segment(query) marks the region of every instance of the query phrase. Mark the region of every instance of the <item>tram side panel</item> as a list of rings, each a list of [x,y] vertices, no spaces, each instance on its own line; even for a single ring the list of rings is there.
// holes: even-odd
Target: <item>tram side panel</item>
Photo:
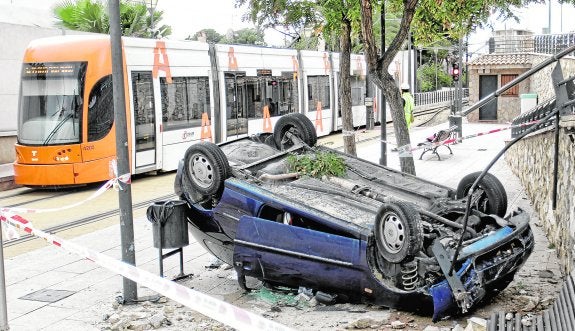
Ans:
[[[366,109],[364,99],[365,101],[366,89],[366,76],[367,72],[366,67],[366,63],[363,55],[356,54],[352,54],[350,58],[350,66],[352,106],[353,127],[365,126],[366,122]],[[337,68],[336,75],[336,79],[335,83],[338,88],[338,92],[335,96],[339,95],[339,86],[341,75],[339,71],[340,61],[340,53],[333,53],[332,55],[334,67]],[[336,129],[339,130],[342,128],[342,116],[339,101],[336,119]]]
[[[155,170],[171,171],[177,168],[178,161],[190,145],[202,140],[213,141],[214,126],[212,122],[213,114],[210,68],[210,62],[207,44],[195,42],[164,41],[126,38],[125,43],[130,93],[130,105],[133,124],[131,131],[134,144],[132,151],[133,163],[133,172],[140,173]]]
[[[303,72],[303,97],[304,113],[314,124],[318,136],[322,136],[330,134],[334,129],[334,117],[337,111],[337,91],[333,81],[333,65],[328,52],[319,52],[302,50],[300,53],[302,59],[300,64]]]
[[[296,50],[234,45],[215,45],[218,68],[218,77],[220,85],[220,109],[226,116],[221,116],[222,136],[224,141],[236,139],[248,135],[264,132],[272,132],[274,125],[281,116],[288,113],[299,112],[299,99],[297,74],[298,62]]]

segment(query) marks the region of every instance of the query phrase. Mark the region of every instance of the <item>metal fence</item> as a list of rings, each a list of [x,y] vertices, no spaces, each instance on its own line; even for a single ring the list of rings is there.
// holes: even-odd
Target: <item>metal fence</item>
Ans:
[[[456,89],[450,89],[448,90],[444,90],[429,92],[423,92],[414,94],[415,105],[418,106],[431,104],[438,103],[449,102],[454,100],[456,95]],[[469,89],[464,87],[463,92],[463,98],[469,97]]]
[[[527,130],[534,125],[538,124],[539,121],[551,112],[552,112],[555,107],[555,98],[553,98],[540,103],[532,110],[520,115],[513,120],[512,126],[518,126],[511,129],[511,137],[514,138],[518,136]],[[551,118],[546,122],[541,125],[540,129],[553,125],[555,119]],[[530,123],[532,124],[525,124]]]
[[[489,40],[489,53],[530,53],[553,54],[557,53],[566,48],[575,44],[575,33],[568,33],[564,34],[529,35],[504,35],[492,37]],[[573,53],[568,55],[574,55]]]

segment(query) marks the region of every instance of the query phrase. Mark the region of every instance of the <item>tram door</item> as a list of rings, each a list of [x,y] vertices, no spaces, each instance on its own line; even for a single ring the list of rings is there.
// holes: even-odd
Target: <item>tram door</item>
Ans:
[[[236,138],[242,135],[247,135],[248,131],[248,123],[246,95],[246,78],[245,73],[235,73],[225,73],[226,99],[226,131],[228,140],[231,138]]]
[[[156,165],[156,117],[155,112],[152,73],[151,71],[131,71],[133,99],[133,120],[135,131],[135,162],[136,170]]]

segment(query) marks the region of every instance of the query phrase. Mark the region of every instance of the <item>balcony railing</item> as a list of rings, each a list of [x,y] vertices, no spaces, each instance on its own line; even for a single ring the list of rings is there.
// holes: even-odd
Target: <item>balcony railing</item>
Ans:
[[[575,44],[575,33],[568,33],[566,34],[526,35],[506,35],[491,37],[489,41],[489,53],[530,53],[553,54],[557,53]],[[568,55],[574,55],[573,53]]]

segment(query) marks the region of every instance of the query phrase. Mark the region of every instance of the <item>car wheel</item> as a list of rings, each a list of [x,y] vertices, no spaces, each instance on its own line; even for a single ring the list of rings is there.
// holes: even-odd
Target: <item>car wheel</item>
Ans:
[[[291,114],[293,117],[298,119],[305,128],[309,137],[309,142],[305,142],[309,145],[307,146],[314,147],[317,142],[317,133],[313,123],[312,122],[306,115],[299,113],[295,113]]]
[[[405,202],[395,202],[391,203],[384,203],[379,209],[376,217],[374,230],[378,252],[388,261],[394,263],[398,263],[411,258],[422,249],[423,243],[423,232],[420,215],[412,204]]]
[[[317,135],[312,123],[305,115],[297,113],[292,113],[283,116],[279,119],[274,128],[273,136],[276,144],[280,149],[287,149],[293,146],[293,142],[285,136],[288,132],[296,136],[309,146],[313,147],[317,141]]]
[[[508,203],[505,188],[501,183],[494,175],[487,173],[479,183],[477,188],[472,198],[474,202],[473,207],[482,212],[488,214],[494,214],[504,218],[506,212]],[[482,172],[475,172],[464,176],[460,182],[459,182],[456,193],[457,198],[463,198],[467,196],[472,185]]]
[[[231,172],[227,158],[221,149],[215,144],[208,142],[201,142],[190,146],[186,152],[184,160],[184,174],[183,179],[185,188],[189,185],[197,192],[203,195],[212,196],[214,195],[219,196],[223,190],[225,180],[229,177]]]

